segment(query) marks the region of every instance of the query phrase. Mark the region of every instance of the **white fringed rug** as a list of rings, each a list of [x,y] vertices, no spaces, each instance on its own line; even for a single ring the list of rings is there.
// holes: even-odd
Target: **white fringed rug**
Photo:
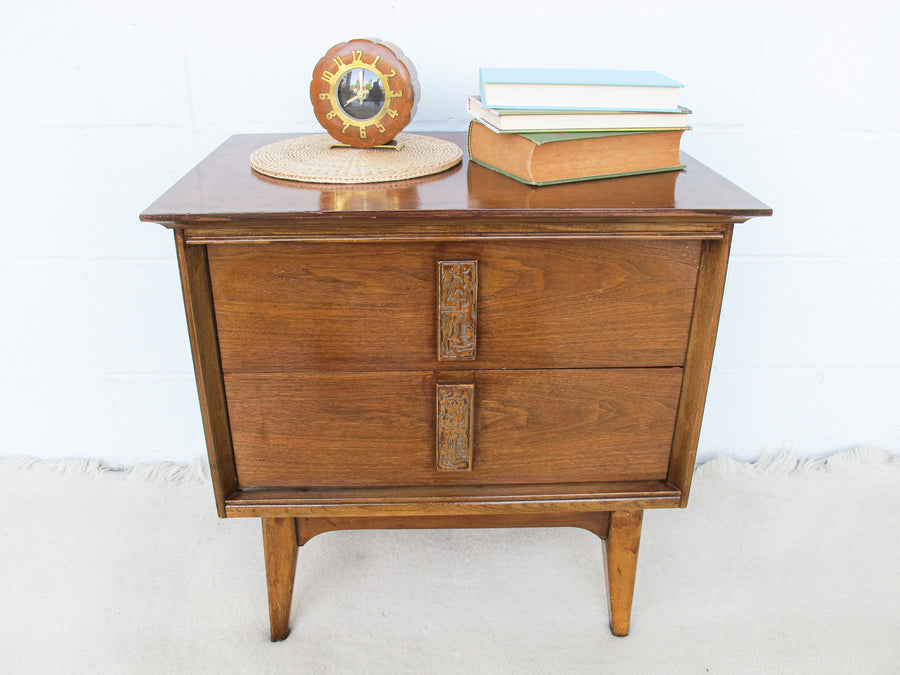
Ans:
[[[0,461],[0,673],[725,673],[900,673],[900,460],[887,454],[862,448],[820,461],[798,462],[785,455],[750,465],[720,458],[698,468],[688,509],[646,512],[630,637],[614,639],[608,631],[600,539],[576,529],[336,532],[314,538],[300,550],[290,636],[284,643],[270,644],[259,520],[215,518],[211,487],[201,467],[150,466],[117,473],[90,461],[45,462],[20,458]]]

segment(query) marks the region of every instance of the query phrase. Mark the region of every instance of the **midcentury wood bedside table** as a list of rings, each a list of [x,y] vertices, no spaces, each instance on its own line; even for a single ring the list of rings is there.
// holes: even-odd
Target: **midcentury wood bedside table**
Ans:
[[[713,351],[733,224],[772,213],[769,208],[687,155],[685,171],[534,188],[467,162],[440,175],[396,183],[347,186],[305,184],[267,178],[250,170],[249,156],[255,149],[291,135],[241,135],[226,141],[140,216],[174,231],[218,515],[262,518],[272,640],[286,638],[298,547],[321,532],[352,528],[578,526],[604,538],[612,633],[628,634],[643,510],[687,505]],[[465,147],[465,134],[435,134]]]

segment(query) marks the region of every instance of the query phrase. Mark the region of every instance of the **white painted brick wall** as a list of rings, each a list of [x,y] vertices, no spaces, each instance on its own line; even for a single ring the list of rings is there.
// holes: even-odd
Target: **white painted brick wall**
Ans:
[[[306,94],[312,65],[331,44],[357,36],[379,36],[399,44],[416,63],[424,93],[412,131],[465,129],[464,99],[476,89],[479,65],[535,65],[657,69],[686,83],[681,100],[695,112],[684,148],[773,207],[776,216],[738,225],[701,443],[701,459],[720,453],[749,458],[787,447],[809,456],[867,443],[900,453],[900,217],[897,210],[900,103],[897,88],[900,5],[893,0],[846,3],[776,0],[738,5],[712,0],[646,0],[635,7],[578,0],[553,7],[474,0],[440,4],[400,0],[378,6],[354,0],[343,3],[336,21],[332,5],[268,0],[247,4],[233,0],[13,1],[0,7],[0,132],[2,140],[0,220],[0,455],[99,457],[114,464],[167,459],[187,462],[204,450],[171,234],[157,225],[138,223],[138,213],[231,133],[260,131],[317,131]]]

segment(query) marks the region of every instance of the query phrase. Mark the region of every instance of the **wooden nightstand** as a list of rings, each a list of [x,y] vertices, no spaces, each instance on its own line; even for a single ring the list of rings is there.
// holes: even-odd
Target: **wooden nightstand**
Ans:
[[[337,186],[284,182],[253,173],[247,161],[252,150],[290,135],[243,135],[230,138],[140,216],[174,229],[218,514],[262,518],[272,640],[286,638],[298,545],[324,531],[353,528],[578,526],[605,538],[612,632],[627,635],[643,510],[687,505],[734,223],[772,214],[768,207],[686,155],[686,171],[539,188],[525,186],[469,162],[440,175],[397,183]],[[465,134],[435,134],[465,147]]]

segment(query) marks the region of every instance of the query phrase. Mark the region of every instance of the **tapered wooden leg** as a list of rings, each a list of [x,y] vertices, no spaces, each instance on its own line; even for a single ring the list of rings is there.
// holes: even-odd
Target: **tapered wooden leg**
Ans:
[[[605,542],[605,562],[610,613],[610,624],[613,635],[625,637],[629,633],[631,612],[643,512],[639,510],[611,511],[608,536]]]
[[[271,636],[272,642],[283,640],[288,636],[291,603],[298,551],[298,544],[294,518],[262,518],[263,541],[265,557]]]

